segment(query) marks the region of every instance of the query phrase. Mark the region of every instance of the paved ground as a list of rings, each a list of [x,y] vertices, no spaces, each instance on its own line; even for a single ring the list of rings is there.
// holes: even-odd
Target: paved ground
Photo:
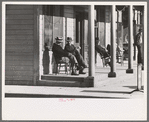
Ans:
[[[116,78],[108,78],[108,74],[110,70],[109,66],[104,68],[102,67],[96,67],[96,74],[94,87],[89,88],[69,87],[61,87],[39,86],[27,86],[5,85],[5,93],[6,99],[3,99],[3,105],[4,103],[3,109],[6,111],[2,114],[6,120],[38,120],[80,120],[109,120],[107,121],[116,120],[122,121],[126,120],[147,120],[147,109],[146,111],[147,101],[145,91],[146,87],[144,87],[144,92],[138,91],[132,92],[137,88],[136,65],[135,66],[134,74],[126,74],[126,70],[128,66],[127,63],[122,66],[117,64]],[[44,99],[19,99],[20,97],[27,98],[46,98]],[[49,99],[51,98],[58,98],[56,99]],[[144,81],[142,87],[145,84]],[[18,99],[14,99],[17,97]]]
[[[58,98],[56,97],[65,98],[95,98],[114,99],[122,99],[143,98],[144,96],[144,90],[142,91],[133,91],[137,89],[137,74],[136,63],[134,63],[134,73],[132,74],[126,74],[126,70],[128,67],[127,62],[125,62],[124,66],[121,66],[121,64],[117,64],[117,69],[116,73],[117,77],[115,78],[108,78],[108,74],[110,70],[110,68],[108,67],[97,67],[96,70],[96,75],[95,80],[94,87],[88,88],[68,87],[60,87],[40,86],[24,86],[10,85],[6,85],[5,88],[5,93],[6,97],[43,97]],[[144,86],[144,82],[142,82],[142,87]]]

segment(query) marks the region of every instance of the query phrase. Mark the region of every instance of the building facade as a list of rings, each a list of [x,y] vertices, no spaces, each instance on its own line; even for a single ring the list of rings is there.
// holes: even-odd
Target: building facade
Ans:
[[[116,18],[121,18],[119,19],[114,19],[116,12],[116,6],[112,6],[88,5],[12,5],[7,4],[6,7],[6,47],[5,54],[5,84],[13,84],[36,85],[40,82],[42,74],[44,76],[44,69],[43,62],[46,62],[44,67],[48,67],[47,74],[53,74],[53,69],[52,54],[49,50],[49,53],[45,56],[50,58],[44,58],[44,48],[45,42],[49,47],[51,51],[52,45],[55,41],[55,37],[62,36],[64,40],[62,47],[65,47],[66,37],[72,37],[75,45],[81,47],[80,51],[85,61],[89,67],[89,75],[85,81],[83,78],[82,82],[91,82],[86,86],[93,86],[94,78],[95,66],[95,58],[94,41],[95,37],[99,37],[102,45],[106,47],[109,44],[111,44],[111,50],[112,62],[111,73],[116,72],[115,61],[116,58],[115,53],[115,47],[116,39],[123,39],[120,44],[123,45],[124,40],[123,26],[119,27],[124,19],[122,18],[122,14],[117,14]],[[139,14],[136,19],[136,15],[134,12],[134,21],[135,19],[143,28],[143,16],[139,18]],[[128,19],[127,30],[132,30],[132,23],[129,23],[132,19]],[[133,40],[133,39],[128,38],[130,47],[128,47],[131,51]],[[130,57],[128,57],[130,63],[133,59]],[[130,16],[128,8],[128,14],[126,14],[128,18]],[[130,38],[130,31],[126,32]],[[128,69],[132,69],[132,62]],[[144,13],[143,9],[136,11],[138,11]],[[132,55],[133,52],[129,51],[129,55]],[[132,7],[131,13],[133,11],[136,12]],[[56,81],[57,76],[54,76]],[[115,34],[117,29],[117,35]]]

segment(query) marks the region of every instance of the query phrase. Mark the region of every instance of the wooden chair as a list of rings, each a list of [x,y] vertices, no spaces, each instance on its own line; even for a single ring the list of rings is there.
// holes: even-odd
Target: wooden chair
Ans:
[[[66,57],[62,57],[66,59],[64,60],[60,60],[53,55],[55,60],[56,66],[56,72],[54,73],[59,74],[60,74],[61,70],[62,71],[66,72],[64,73],[68,75],[69,73],[70,75],[71,69],[71,64],[68,58]]]
[[[102,60],[103,66],[103,67],[107,66],[106,67],[108,66],[110,61],[110,57],[106,57],[105,59],[102,53],[99,53],[100,56]]]
[[[116,50],[116,55],[117,63],[121,63],[121,65],[124,65],[124,60],[123,62],[124,56],[124,51],[122,50]]]

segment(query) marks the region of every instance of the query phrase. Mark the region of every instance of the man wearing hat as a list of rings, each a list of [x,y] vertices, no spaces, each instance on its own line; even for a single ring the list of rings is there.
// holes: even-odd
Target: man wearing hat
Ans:
[[[142,29],[139,29],[139,31],[137,35],[136,36],[135,40],[134,45],[137,46],[138,52],[138,64],[142,64],[142,69],[144,69],[143,64],[144,66],[142,55]]]
[[[52,49],[54,57],[58,60],[64,60],[63,56],[64,57],[68,57],[71,63],[72,70],[72,74],[70,75],[79,75],[77,74],[76,73],[74,69],[74,66],[76,62],[75,60],[75,56],[74,56],[70,53],[64,50],[63,49],[60,44],[63,42],[63,38],[59,37],[56,37],[55,39],[56,41],[53,45]]]
[[[110,60],[110,54],[109,54],[107,49],[100,44],[100,41],[98,37],[96,37],[95,40],[95,48],[96,54],[98,53],[102,56],[104,57],[105,61],[105,65],[109,64],[107,65],[111,66],[110,63],[111,58]],[[96,57],[96,55],[94,56]]]
[[[103,58],[106,58],[110,56],[107,49],[100,44],[100,41],[98,37],[96,37],[95,40],[95,50],[99,53],[105,57]]]
[[[79,70],[79,74],[85,74],[87,73],[83,72],[84,68],[88,68],[87,67],[83,59],[83,58],[79,52],[76,48],[72,43],[72,38],[71,37],[67,37],[67,44],[65,46],[64,50],[65,50],[70,53],[74,55],[76,57],[78,64],[78,68],[77,69]]]

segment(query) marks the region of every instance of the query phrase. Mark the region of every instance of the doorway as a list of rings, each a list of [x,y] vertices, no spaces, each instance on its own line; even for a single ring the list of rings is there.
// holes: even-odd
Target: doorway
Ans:
[[[59,36],[64,37],[63,28],[63,22],[64,24],[62,9],[63,11],[63,6],[57,5],[46,5],[41,7],[42,14],[39,17],[39,39],[40,45],[39,43],[40,53],[40,57],[39,61],[40,60],[39,68],[40,76],[44,74],[52,74],[54,70],[54,65],[52,65],[53,61],[52,50],[53,43],[55,43],[55,38],[58,37],[56,36],[61,37]],[[62,42],[62,46],[64,45]]]

